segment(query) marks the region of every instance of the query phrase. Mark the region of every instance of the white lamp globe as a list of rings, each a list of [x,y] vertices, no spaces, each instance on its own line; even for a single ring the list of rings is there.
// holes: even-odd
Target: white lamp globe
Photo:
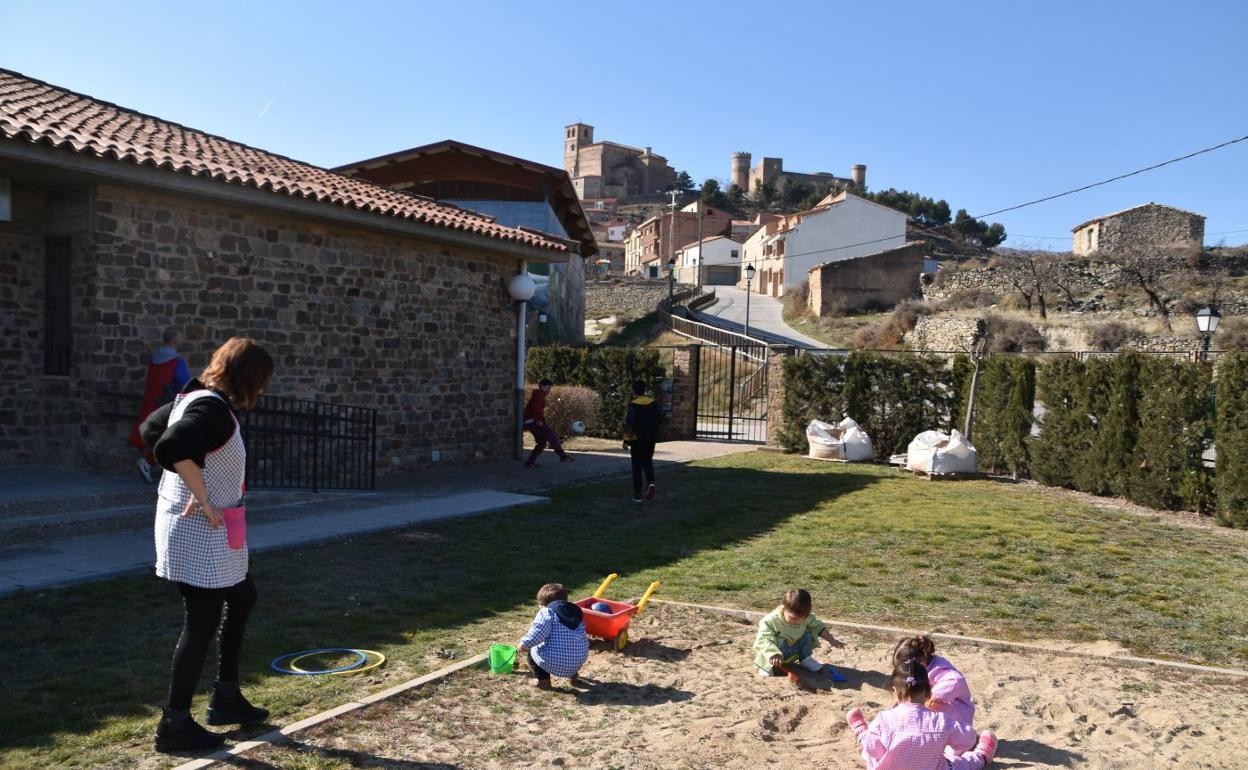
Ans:
[[[508,286],[508,292],[512,299],[516,301],[528,301],[534,296],[536,289],[536,284],[532,277],[526,272],[517,275],[510,279]]]
[[[751,280],[754,278],[756,271],[755,267],[751,264],[745,268],[745,276],[747,280]]]

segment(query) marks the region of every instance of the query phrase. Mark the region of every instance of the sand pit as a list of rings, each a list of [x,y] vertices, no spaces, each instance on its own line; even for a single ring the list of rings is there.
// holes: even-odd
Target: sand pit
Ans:
[[[758,679],[748,666],[754,627],[748,622],[682,607],[654,605],[629,629],[634,642],[620,655],[595,642],[583,674],[588,686],[577,688],[557,678],[553,692],[536,691],[522,673],[495,677],[483,669],[472,669],[297,735],[294,741],[254,751],[244,762],[256,767],[506,768],[527,767],[598,768],[739,768],[776,767],[859,768],[863,766],[842,715],[852,705],[862,706],[869,716],[890,703],[882,668],[891,646],[886,639],[837,631],[849,646],[840,652],[824,647],[819,655],[847,676],[847,682],[835,685],[814,676],[802,690],[783,678]],[[1057,655],[1009,652],[970,645],[940,645],[940,650],[965,672],[977,700],[977,729],[994,729],[1002,741],[995,767],[1119,769],[1151,767],[1244,768],[1248,750],[1247,682],[1223,677],[1134,668]],[[324,764],[308,764],[316,754]]]

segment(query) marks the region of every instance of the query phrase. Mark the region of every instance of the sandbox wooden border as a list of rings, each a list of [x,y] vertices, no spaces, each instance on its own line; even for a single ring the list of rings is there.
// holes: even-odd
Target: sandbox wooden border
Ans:
[[[260,746],[270,745],[290,736],[338,717],[445,678],[460,671],[487,662],[488,653],[482,653],[362,698],[354,700],[237,744],[228,749],[178,765],[172,770],[203,770],[215,764],[244,754]],[[1045,654],[1115,663],[1140,668],[1165,668],[1190,673],[1248,678],[1248,670],[1202,666],[1174,661],[1055,648],[1036,644],[937,632],[928,634],[934,639],[978,646],[985,646],[1021,652]],[[766,613],[756,611],[660,599],[651,599],[656,604],[693,609],[708,613],[732,617],[757,623]],[[908,629],[823,619],[828,626],[876,636],[898,637],[924,632]]]
[[[1214,667],[1144,657],[1116,655],[1079,650],[1071,650],[1030,643],[917,630],[831,620],[821,618],[826,625],[867,634],[896,638],[925,632],[934,639],[979,646],[987,646],[1020,652],[1049,654],[1058,656],[1088,659],[1143,668],[1158,667],[1198,674],[1218,675],[1248,678],[1248,670]],[[660,599],[650,600],[655,603],[688,608],[737,618],[757,623],[766,613],[740,609]]]

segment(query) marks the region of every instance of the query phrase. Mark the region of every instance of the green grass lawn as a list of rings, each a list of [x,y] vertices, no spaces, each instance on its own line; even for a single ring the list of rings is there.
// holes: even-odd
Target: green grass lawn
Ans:
[[[515,642],[535,609],[533,596],[542,582],[559,579],[583,597],[610,571],[622,573],[608,596],[637,595],[654,578],[664,581],[659,597],[767,610],[790,585],[808,587],[823,617],[1022,639],[1116,640],[1139,654],[1238,666],[1248,661],[1248,541],[1242,532],[1184,527],[1123,513],[1105,512],[1060,497],[994,482],[926,482],[883,467],[818,463],[759,451],[661,472],[659,502],[635,507],[626,481],[553,492],[553,504],[252,558],[261,597],[248,636],[243,672],[254,700],[274,710],[274,723],[285,723],[486,649],[491,641]],[[0,767],[162,767],[174,764],[150,753],[150,737],[181,618],[176,589],[147,576],[0,600],[0,643],[6,649],[0,717]],[[282,653],[320,646],[355,646],[381,650],[391,657],[384,669],[357,677],[294,678],[272,674],[267,661]]]

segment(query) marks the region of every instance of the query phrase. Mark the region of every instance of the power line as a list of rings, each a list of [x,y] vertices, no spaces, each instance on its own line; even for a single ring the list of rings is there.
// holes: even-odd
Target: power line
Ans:
[[[981,219],[1063,197],[1117,181],[1153,170],[1223,148],[1243,141],[1248,140],[1248,135],[1227,141],[1217,145],[1199,150],[1143,168],[1100,181],[1089,184],[1070,190],[983,214],[974,218]]]

